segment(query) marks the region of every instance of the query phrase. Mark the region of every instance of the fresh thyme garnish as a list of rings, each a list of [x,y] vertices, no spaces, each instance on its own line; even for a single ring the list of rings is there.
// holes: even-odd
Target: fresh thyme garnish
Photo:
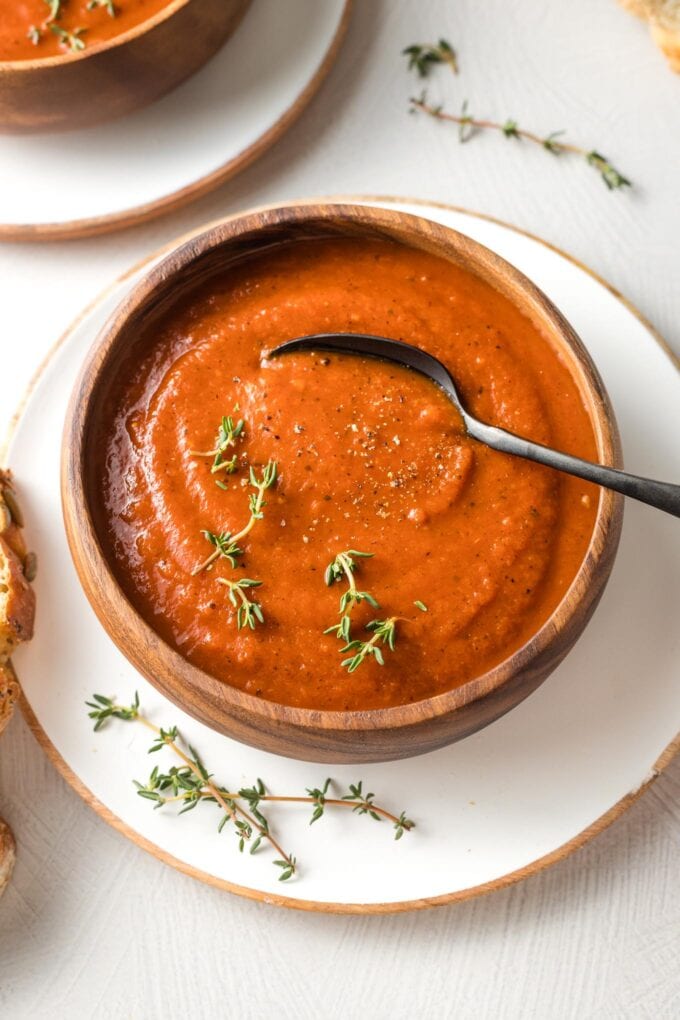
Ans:
[[[57,35],[61,44],[74,52],[85,50],[85,41],[81,38],[87,29],[82,28],[75,28],[72,32],[64,29],[58,25],[51,23],[49,27],[52,32]]]
[[[559,131],[544,136],[520,127],[515,119],[509,118],[502,122],[477,118],[469,113],[468,100],[464,101],[459,115],[447,112],[442,105],[434,105],[428,101],[427,92],[423,91],[419,96],[410,98],[410,113],[421,112],[437,120],[444,121],[457,125],[459,142],[466,143],[477,133],[485,130],[498,131],[508,139],[525,140],[540,146],[554,155],[576,155],[596,169],[609,191],[631,186],[631,181],[618,171],[608,159],[596,150],[582,147],[559,139],[565,132]],[[435,64],[448,62],[457,73],[458,68],[454,51],[446,40],[440,40],[437,46],[415,44],[402,51],[408,58],[408,69],[416,71],[421,78],[427,77]],[[445,55],[449,52],[453,55],[453,64]]]
[[[402,54],[408,56],[408,69],[416,71],[420,78],[427,78],[433,65],[445,63],[449,65],[454,73],[458,73],[456,53],[448,41],[442,38],[436,45],[428,44],[413,44],[402,50]]]
[[[373,792],[363,793],[363,782],[350,785],[346,794],[335,798],[327,796],[333,782],[329,777],[320,788],[308,788],[305,796],[275,796],[269,794],[262,780],[258,778],[252,787],[245,787],[233,792],[216,782],[195,749],[184,743],[176,726],[166,729],[157,727],[141,713],[138,693],[129,707],[117,704],[114,699],[98,694],[86,703],[96,732],[112,718],[141,723],[156,735],[148,753],[156,753],[167,747],[182,761],[182,766],[172,766],[165,773],[156,765],[145,784],[134,781],[139,796],[152,802],[156,810],[170,803],[182,804],[179,815],[190,811],[202,802],[216,804],[221,811],[217,829],[220,833],[229,822],[233,825],[239,851],[243,852],[247,846],[253,855],[265,841],[279,855],[272,863],[280,870],[279,881],[287,881],[298,873],[296,856],[285,852],[272,832],[269,821],[260,808],[263,803],[306,804],[313,807],[310,825],[321,818],[327,807],[347,808],[360,815],[367,814],[376,821],[387,820],[391,822],[397,841],[416,824],[402,811],[398,816],[375,804]]]
[[[262,585],[262,581],[244,578],[234,582],[221,576],[217,581],[228,588],[230,601],[237,611],[236,616],[238,630],[247,627],[254,631],[257,623],[265,623],[261,605],[256,601],[250,600],[246,594],[245,589],[258,587]]]
[[[264,498],[264,492],[275,483],[277,475],[277,462],[269,461],[262,470],[260,479],[251,465],[249,477],[250,484],[256,491],[249,495],[250,518],[244,528],[233,536],[230,532],[215,533],[207,530],[202,532],[206,539],[216,548],[203,562],[193,569],[192,574],[194,576],[211,566],[214,561],[220,557],[226,558],[230,563],[232,567],[236,567],[238,558],[243,555],[243,551],[238,544],[252,529],[256,521],[260,520],[264,517],[263,510],[266,505]]]
[[[396,636],[396,624],[400,617],[391,617],[385,620],[373,620],[366,625],[366,630],[374,632],[368,641],[351,640],[342,648],[341,652],[351,651],[355,653],[343,660],[341,664],[351,674],[368,658],[373,656],[379,665],[384,665],[384,658],[379,643],[380,641],[394,652]]]
[[[393,616],[384,620],[374,619],[366,624],[366,630],[373,632],[370,638],[364,641],[352,638],[351,627],[351,614],[354,607],[366,601],[373,609],[380,608],[378,602],[369,592],[356,590],[354,575],[357,568],[356,558],[372,558],[373,554],[351,549],[338,553],[325,570],[325,582],[329,586],[345,578],[349,586],[340,599],[340,622],[325,629],[323,634],[333,634],[344,643],[340,653],[353,652],[340,663],[352,674],[367,659],[372,657],[380,666],[384,665],[384,658],[380,643],[394,651],[396,638],[396,623],[405,618]],[[413,604],[423,612],[427,612],[427,608],[422,601],[416,600]]]
[[[228,560],[233,569],[236,567],[238,558],[243,555],[243,550],[238,546],[237,542],[233,540],[228,532],[220,533],[214,533],[206,529],[202,533],[211,544],[216,547],[216,551],[201,565],[192,571],[193,576],[209,566],[212,561],[220,556]]]
[[[105,8],[111,18],[116,17],[117,12],[113,0],[88,0],[87,6],[87,10],[93,10],[97,8]]]
[[[27,33],[27,37],[34,45],[38,45],[41,39],[42,35],[40,30],[36,25],[31,25]]]
[[[229,448],[235,446],[235,442],[242,434],[245,422],[242,418],[236,421],[230,416],[223,416],[219,427],[216,445],[214,449],[207,451],[189,451],[191,456],[208,458],[214,457],[210,472],[214,474],[220,471],[224,471],[228,474],[234,473],[237,469],[237,456],[235,455],[228,459],[224,456]]]
[[[372,558],[373,554],[351,549],[339,553],[327,567],[325,573],[325,582],[329,586],[345,578],[348,584],[348,588],[340,598],[339,611],[341,615],[341,619],[339,623],[326,629],[323,634],[334,633],[339,639],[346,642],[350,640],[351,612],[356,605],[366,602],[373,608],[379,608],[379,603],[369,592],[357,590],[354,581],[354,575],[357,565],[355,561],[359,558]]]

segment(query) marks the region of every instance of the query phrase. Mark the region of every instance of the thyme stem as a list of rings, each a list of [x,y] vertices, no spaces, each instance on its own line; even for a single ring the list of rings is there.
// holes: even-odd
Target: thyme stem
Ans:
[[[229,817],[233,819],[238,815],[245,819],[260,836],[268,841],[286,863],[294,867],[294,859],[283,850],[278,842],[267,829],[235,802],[240,796],[239,794],[223,793],[210,779],[206,779],[199,768],[196,762],[186,755],[168,733],[157,727],[138,711],[134,718],[156,734],[185,764],[202,783],[205,791],[202,796],[213,797]],[[114,706],[120,710],[122,706]]]
[[[405,617],[392,616],[383,621],[375,619],[366,625],[366,629],[374,632],[369,640],[361,641],[357,639],[351,640],[340,650],[344,653],[349,651],[354,653],[342,661],[341,665],[347,668],[348,673],[352,673],[368,658],[372,656],[380,666],[384,665],[384,658],[378,642],[388,646],[394,652],[396,637],[396,623],[400,621],[407,622]]]
[[[228,449],[236,445],[236,439],[242,435],[245,423],[242,418],[236,421],[230,416],[223,416],[218,431],[216,446],[208,451],[189,450],[189,454],[194,457],[205,458],[214,458],[210,473],[214,474],[224,469],[229,474],[236,472],[237,458],[235,454],[230,460],[225,460],[225,454]]]
[[[203,532],[205,536],[216,548],[206,559],[192,570],[191,574],[194,576],[206,569],[220,556],[226,557],[235,567],[237,557],[242,555],[242,551],[237,544],[250,533],[256,521],[263,518],[264,494],[275,482],[277,475],[277,466],[275,462],[269,461],[262,471],[262,477],[258,480],[253,468],[250,468],[250,484],[257,492],[250,495],[250,516],[246,525],[235,536],[228,532],[217,534],[207,531]]]
[[[344,575],[348,585],[347,589],[340,598],[339,611],[341,618],[339,623],[326,628],[324,634],[334,634],[339,639],[345,642],[350,641],[351,615],[353,608],[365,601],[376,610],[380,605],[370,592],[357,590],[354,577],[358,559],[370,559],[374,554],[362,552],[354,549],[349,549],[337,554],[333,561],[327,566],[325,573],[325,583],[330,587],[337,581],[341,581]]]
[[[419,97],[412,97],[409,101],[411,111],[420,111],[435,119],[455,124],[459,127],[459,140],[464,143],[470,139],[474,130],[489,130],[498,131],[508,138],[523,139],[538,145],[555,155],[570,154],[580,157],[597,170],[609,191],[630,186],[632,182],[621,174],[605,156],[595,150],[590,150],[568,142],[558,140],[559,132],[554,132],[544,137],[533,132],[519,127],[516,121],[509,119],[502,123],[474,117],[468,114],[465,102],[459,115],[449,113],[441,107],[430,104],[424,94]]]
[[[169,748],[183,764],[182,768],[172,767],[168,773],[160,773],[158,767],[154,768],[145,786],[135,781],[138,795],[153,802],[156,808],[178,801],[185,803],[180,814],[195,808],[200,801],[214,802],[222,809],[223,815],[218,827],[219,833],[229,820],[234,824],[241,852],[248,841],[252,855],[264,839],[280,856],[273,864],[281,870],[279,881],[286,881],[297,873],[297,861],[293,855],[284,851],[259,808],[262,803],[309,804],[313,809],[310,825],[323,815],[326,806],[351,809],[355,813],[368,815],[377,821],[386,820],[392,823],[397,841],[416,824],[402,812],[398,816],[374,803],[374,794],[363,790],[363,783],[349,784],[348,793],[342,797],[327,797],[332,779],[327,779],[321,788],[308,788],[306,796],[280,796],[268,794],[261,778],[251,787],[232,792],[216,783],[196,751],[188,744],[188,754],[178,743],[181,738],[176,726],[168,730],[158,727],[141,713],[138,693],[130,706],[124,706],[105,696],[94,693],[93,700],[86,703],[96,732],[112,718],[140,723],[154,734],[154,743],[150,749],[150,754],[164,747]],[[171,794],[165,795],[165,790],[172,790]]]

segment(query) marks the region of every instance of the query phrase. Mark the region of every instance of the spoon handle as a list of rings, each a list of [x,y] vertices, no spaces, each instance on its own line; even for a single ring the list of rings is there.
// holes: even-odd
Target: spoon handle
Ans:
[[[680,485],[661,482],[633,475],[617,469],[596,464],[546,447],[515,435],[502,429],[481,422],[465,414],[465,424],[469,435],[496,450],[534,461],[608,488],[667,512],[680,518]]]

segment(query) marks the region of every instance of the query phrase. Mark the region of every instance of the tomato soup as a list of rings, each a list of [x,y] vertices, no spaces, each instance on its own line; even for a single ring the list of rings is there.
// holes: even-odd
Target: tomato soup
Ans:
[[[83,51],[91,46],[113,38],[133,28],[169,5],[170,0],[0,0],[0,61],[31,60]]]
[[[96,436],[97,530],[125,594],[151,626],[187,659],[223,682],[266,700],[312,709],[359,710],[404,704],[448,691],[499,664],[534,635],[559,603],[580,568],[593,531],[599,490],[546,468],[495,452],[465,437],[458,414],[443,392],[421,375],[380,361],[320,352],[268,358],[267,351],[288,338],[326,331],[359,331],[405,340],[431,351],[448,365],[470,410],[482,419],[585,458],[597,458],[589,417],[569,370],[543,335],[506,298],[469,272],[433,255],[387,241],[331,240],[294,242],[242,262],[175,303],[144,340],[145,356],[121,372]]]

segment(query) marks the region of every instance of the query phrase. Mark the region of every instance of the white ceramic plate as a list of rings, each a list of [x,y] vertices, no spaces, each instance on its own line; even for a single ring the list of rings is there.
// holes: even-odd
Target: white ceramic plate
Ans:
[[[0,162],[3,184],[0,190],[0,238],[37,240],[96,233],[139,222],[199,196],[245,167],[280,136],[306,105],[332,64],[348,21],[352,0],[253,0],[240,25],[216,56],[201,71],[159,101],[124,118],[97,127],[55,135],[0,136]]]
[[[615,818],[677,750],[680,725],[680,530],[676,520],[632,502],[628,504],[621,547],[610,584],[590,626],[569,657],[535,694],[504,718],[461,743],[415,760],[362,767],[316,766],[261,753],[215,733],[176,710],[133,670],[99,625],[76,580],[62,525],[59,494],[60,438],[67,398],[84,355],[105,319],[143,271],[139,269],[104,295],[75,326],[44,368],[16,428],[10,449],[40,567],[37,583],[39,608],[36,638],[16,655],[30,723],[55,763],[88,802],[129,837],[168,862],[207,881],[251,897],[315,910],[376,911],[413,908],[464,897],[514,881],[565,855]],[[557,251],[508,227],[460,211],[399,201],[393,204],[460,229],[500,253],[535,280],[560,307],[587,344],[604,377],[618,415],[628,464],[640,472],[671,479],[680,477],[680,374],[672,358],[639,317],[602,283]],[[94,736],[83,703],[95,690],[129,701],[137,688],[145,708],[159,724],[177,723],[222,782],[239,785],[261,775],[275,793],[297,793],[331,775],[343,785],[362,777],[385,806],[409,811],[418,828],[395,844],[388,826],[365,818],[330,815],[309,829],[307,808],[271,812],[284,846],[297,854],[301,867],[299,880],[282,886],[267,856],[238,855],[231,833],[216,834],[214,808],[206,805],[180,820],[135,796],[130,779],[146,777],[157,756],[148,759],[149,734],[138,725],[118,722]]]

